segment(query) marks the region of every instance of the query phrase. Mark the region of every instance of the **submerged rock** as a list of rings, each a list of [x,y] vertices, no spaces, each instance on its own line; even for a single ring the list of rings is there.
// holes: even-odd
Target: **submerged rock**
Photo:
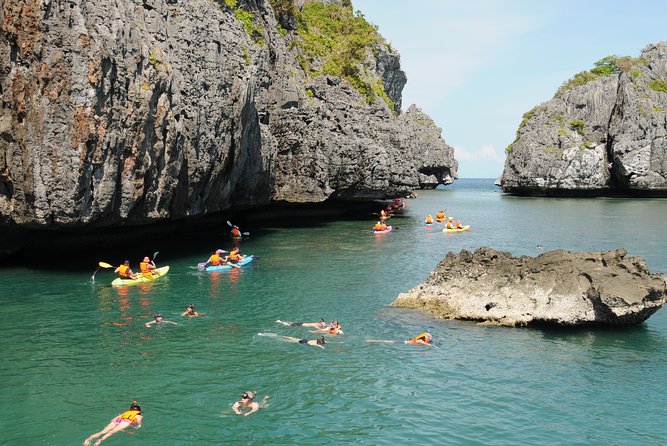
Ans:
[[[400,294],[392,305],[402,307],[422,309],[442,318],[480,321],[491,324],[510,326],[540,325],[575,326],[629,325],[642,323],[667,301],[667,279],[662,273],[651,274],[643,260],[638,257],[630,257],[624,249],[606,252],[572,252],[564,250],[554,250],[535,257],[523,256],[517,258],[506,252],[499,252],[484,246],[473,253],[463,250],[458,254],[449,253],[440,263],[425,282],[406,293]]]

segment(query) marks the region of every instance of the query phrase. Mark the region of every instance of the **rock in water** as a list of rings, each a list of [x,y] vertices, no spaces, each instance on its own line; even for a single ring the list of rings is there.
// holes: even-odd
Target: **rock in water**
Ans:
[[[524,256],[516,258],[509,253],[483,247],[473,253],[463,250],[458,254],[449,253],[438,265],[425,282],[406,293],[400,294],[392,305],[402,307],[423,309],[441,318],[481,321],[490,324],[509,326],[548,325],[569,327],[580,326],[630,325],[642,323],[667,301],[667,279],[662,273],[651,274],[643,260],[638,257],[629,257],[624,249],[606,252],[572,252],[564,250],[554,250],[535,257]]]

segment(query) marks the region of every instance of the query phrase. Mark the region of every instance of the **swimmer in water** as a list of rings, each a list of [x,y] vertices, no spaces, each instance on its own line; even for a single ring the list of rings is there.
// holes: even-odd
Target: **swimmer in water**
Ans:
[[[195,311],[195,307],[193,304],[189,304],[185,312],[181,313],[181,316],[197,317],[201,315],[199,313]]]
[[[322,317],[321,322],[290,322],[286,321],[276,320],[276,323],[279,323],[283,325],[293,327],[297,326],[312,327],[318,329],[326,329],[329,324],[327,324]]]
[[[149,322],[145,323],[146,328],[150,328],[151,325],[155,324],[159,325],[163,324],[167,324],[179,325],[176,323],[171,321],[165,320],[164,319],[162,314],[161,313],[158,313],[154,314],[154,320]]]
[[[326,333],[332,335],[340,335],[344,334],[342,327],[338,321],[336,320],[335,320],[330,323],[329,323],[327,327],[318,329],[312,332],[315,333]]]
[[[426,345],[430,347],[438,348],[432,344],[433,340],[433,336],[428,332],[424,332],[419,335],[413,338],[406,340],[396,340],[398,341],[390,340],[368,340],[368,342],[383,343],[409,344],[413,344]]]
[[[130,427],[137,429],[141,428],[143,418],[141,414],[141,408],[134,400],[129,409],[121,414],[112,419],[106,427],[100,431],[88,437],[83,443],[84,446],[89,446],[92,440],[100,436],[101,438],[94,443],[94,446],[101,444],[101,442],[118,432],[122,431]]]
[[[258,402],[253,401],[257,394],[257,391],[247,391],[242,394],[242,398],[238,401],[232,406],[232,410],[237,414],[247,416],[253,413],[258,411],[260,407]],[[242,408],[250,408],[250,411],[245,412],[245,413],[240,410]]]
[[[317,339],[312,339],[312,340],[287,336],[283,336],[283,338],[291,342],[298,342],[299,344],[303,344],[324,349],[323,345],[325,344],[324,336],[321,337]]]

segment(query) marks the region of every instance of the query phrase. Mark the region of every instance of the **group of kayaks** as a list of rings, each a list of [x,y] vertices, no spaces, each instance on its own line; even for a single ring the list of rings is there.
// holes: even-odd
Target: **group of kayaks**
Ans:
[[[432,227],[434,223],[444,224],[443,232],[449,233],[458,232],[462,232],[469,231],[471,227],[470,225],[460,225],[460,223],[454,221],[453,217],[450,216],[449,219],[444,213],[444,211],[439,211],[436,215],[435,220],[430,214],[425,218],[424,223],[427,227]],[[456,227],[452,227],[453,224],[456,224]]]

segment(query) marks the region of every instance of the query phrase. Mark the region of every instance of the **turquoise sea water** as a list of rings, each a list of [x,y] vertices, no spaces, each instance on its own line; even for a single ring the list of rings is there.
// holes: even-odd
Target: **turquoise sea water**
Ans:
[[[667,375],[667,314],[663,308],[641,326],[609,330],[554,330],[483,327],[467,322],[435,320],[427,314],[387,306],[397,295],[420,283],[447,253],[487,246],[521,255],[535,255],[538,243],[546,249],[605,250],[622,247],[646,260],[651,271],[667,273],[664,220],[667,215],[667,199],[557,199],[508,197],[498,191],[491,180],[460,180],[449,188],[423,192],[409,202],[409,214],[389,221],[398,229],[379,237],[372,234],[373,215],[365,221],[335,221],[310,227],[251,227],[251,237],[241,242],[243,252],[261,257],[243,269],[210,274],[198,271],[195,266],[211,253],[187,254],[165,241],[159,248],[158,266],[171,265],[169,276],[146,286],[111,289],[112,272],[100,269],[91,284],[94,267],[57,271],[10,268],[0,269],[0,302],[3,339],[0,369],[0,445],[77,445],[137,399],[144,412],[144,428],[111,436],[103,445],[201,445],[228,444],[279,445],[353,444],[358,445],[507,445],[530,444],[604,445],[667,444],[664,404]],[[346,334],[330,340],[323,350],[285,341],[279,336],[315,337],[308,328],[279,326],[274,320],[316,321],[340,319]],[[448,234],[423,227],[423,216],[443,208],[473,227],[470,233]],[[234,415],[230,408],[244,390],[258,390],[264,408],[247,418]],[[436,338],[437,349],[401,344],[368,343],[370,339],[405,340],[429,328]],[[216,234],[202,234],[200,242],[213,248],[231,246]],[[179,326],[144,327],[157,311]],[[186,319],[179,315],[192,302],[205,317]],[[122,258],[99,259],[115,264]]]

